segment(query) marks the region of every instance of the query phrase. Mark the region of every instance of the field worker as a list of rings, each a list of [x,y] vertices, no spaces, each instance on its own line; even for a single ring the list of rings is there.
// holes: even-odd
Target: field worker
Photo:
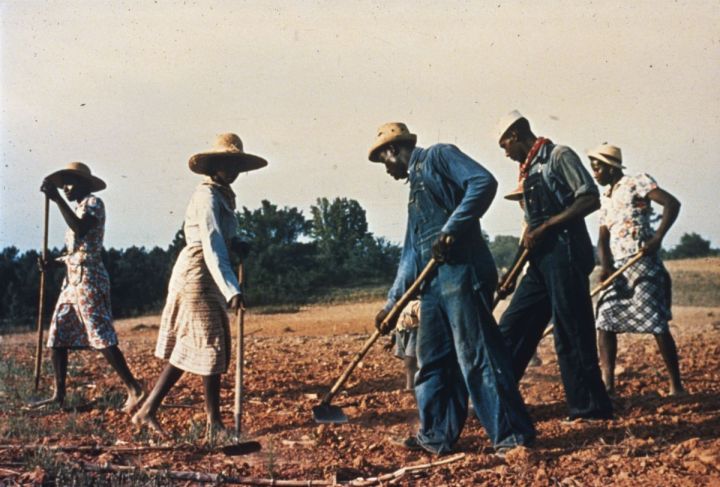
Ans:
[[[180,253],[172,271],[166,304],[163,310],[155,356],[169,361],[144,404],[131,419],[136,426],[147,425],[162,437],[167,438],[155,415],[162,401],[185,371],[203,376],[207,420],[206,437],[209,440],[230,438],[230,432],[224,428],[220,413],[220,394],[221,374],[227,371],[231,351],[228,310],[235,312],[244,305],[242,291],[230,262],[229,247],[235,247],[237,227],[235,195],[230,186],[242,172],[258,169],[268,164],[264,159],[244,152],[240,137],[229,132],[218,136],[213,150],[193,155],[189,161],[190,171],[206,176],[195,190],[186,211],[183,228],[186,244]]]
[[[122,380],[127,390],[128,397],[122,410],[129,413],[137,405],[144,395],[142,388],[131,372],[120,349],[112,318],[109,277],[101,257],[106,216],[103,201],[92,193],[106,188],[106,183],[92,174],[88,166],[80,162],[72,162],[64,169],[54,172],[43,181],[41,189],[51,201],[56,203],[68,227],[65,238],[66,252],[59,260],[65,263],[66,274],[52,318],[47,345],[51,350],[51,358],[54,370],[55,386],[54,395],[49,399],[31,404],[37,407],[55,403],[62,407],[66,396],[66,381],[69,349],[91,348],[100,351]],[[77,203],[74,211],[60,194],[58,188],[62,188],[68,200]],[[41,263],[45,271],[52,264],[46,261]]]
[[[588,152],[595,178],[600,185],[609,187],[601,199],[599,222],[598,254],[601,266],[601,280],[605,279],[640,250],[644,256],[624,272],[599,298],[596,323],[603,380],[609,393],[614,394],[614,372],[617,349],[617,333],[650,333],[654,335],[670,377],[670,395],[684,395],[680,376],[677,350],[668,323],[671,318],[671,280],[658,254],[663,238],[676,220],[680,207],[679,201],[672,195],[659,187],[654,179],[646,174],[624,176],[621,149],[606,143]],[[662,218],[656,232],[650,225],[652,213],[651,201],[663,206]]]
[[[393,336],[395,344],[394,356],[404,361],[406,377],[405,391],[414,391],[414,382],[417,371],[417,356],[416,352],[417,338],[417,332],[420,320],[420,301],[416,299],[409,302],[401,313]]]
[[[396,180],[410,179],[410,191],[406,234],[397,274],[386,304],[376,317],[376,325],[381,333],[390,333],[395,323],[384,329],[381,322],[432,257],[442,263],[420,292],[420,323],[417,340],[418,371],[415,382],[415,392],[420,420],[419,433],[402,441],[404,447],[439,454],[451,452],[460,435],[468,413],[468,396],[495,449],[499,451],[531,443],[535,436],[534,428],[514,380],[510,359],[490,309],[497,273],[493,259],[482,236],[479,220],[492,202],[497,186],[495,179],[486,169],[452,145],[438,144],[425,149],[416,146],[416,138],[403,123],[388,123],[381,126],[369,153],[370,161],[384,163],[387,173]]]
[[[514,110],[499,121],[496,134],[499,145],[510,159],[520,163],[520,180],[523,184],[524,211],[527,228],[523,237],[523,244],[529,251],[529,266],[500,321],[499,326],[511,353],[516,380],[521,379],[549,321],[553,319],[555,347],[569,410],[569,419],[612,418],[612,406],[602,381],[598,363],[592,303],[589,293],[589,275],[594,266],[593,248],[583,218],[600,207],[598,190],[591,176],[575,153],[568,147],[554,144],[548,139],[534,136],[527,119]],[[512,284],[504,292],[512,291]]]

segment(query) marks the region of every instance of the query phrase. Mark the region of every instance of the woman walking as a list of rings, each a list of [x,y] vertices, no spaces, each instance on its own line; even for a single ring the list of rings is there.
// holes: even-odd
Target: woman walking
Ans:
[[[222,134],[217,138],[214,150],[192,156],[189,161],[190,171],[207,176],[196,188],[185,214],[184,227],[186,246],[179,255],[172,272],[167,299],[162,315],[155,356],[168,361],[147,400],[131,420],[138,426],[148,426],[164,438],[168,437],[155,416],[165,396],[186,371],[203,377],[207,423],[206,438],[212,440],[217,433],[226,434],[220,415],[220,376],[227,370],[230,359],[230,336],[227,310],[237,311],[243,304],[242,291],[231,265],[228,249],[236,240],[237,220],[235,214],[235,195],[230,186],[241,172],[256,170],[268,164],[264,159],[244,152],[240,138],[234,134]]]
[[[123,408],[128,414],[142,399],[144,394],[141,385],[133,376],[118,345],[118,341],[112,322],[109,278],[101,258],[105,223],[105,208],[102,200],[93,193],[106,188],[105,182],[91,174],[90,167],[80,162],[72,162],[65,169],[54,172],[43,181],[41,189],[58,207],[69,228],[66,233],[66,253],[59,259],[65,263],[67,271],[52,319],[47,345],[51,350],[51,357],[54,369],[55,388],[53,397],[31,404],[36,407],[54,403],[63,406],[66,394],[66,380],[69,349],[91,348],[100,351],[120,377],[128,391],[128,398]],[[74,211],[60,194],[58,188],[62,188],[68,200],[78,203]],[[41,262],[44,269],[50,266],[50,262]]]

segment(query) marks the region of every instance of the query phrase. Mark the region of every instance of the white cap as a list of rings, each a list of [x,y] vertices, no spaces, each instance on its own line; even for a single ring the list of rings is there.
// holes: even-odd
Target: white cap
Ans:
[[[501,118],[498,122],[496,126],[495,133],[496,140],[499,142],[502,137],[505,133],[514,123],[523,118],[525,118],[518,110],[514,110],[509,113]]]

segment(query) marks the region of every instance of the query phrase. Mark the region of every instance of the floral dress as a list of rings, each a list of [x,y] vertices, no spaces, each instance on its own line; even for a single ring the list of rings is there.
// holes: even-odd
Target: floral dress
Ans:
[[[117,336],[113,327],[112,320],[109,277],[101,259],[105,221],[105,208],[101,199],[91,194],[80,201],[75,210],[75,214],[80,218],[86,215],[92,215],[97,221],[97,225],[90,229],[84,237],[78,237],[70,228],[66,233],[66,254],[58,259],[65,263],[67,271],[51,322],[47,346],[55,348],[88,348],[101,349],[117,345]]]
[[[617,333],[648,333],[659,334],[669,332],[669,322],[672,318],[671,309],[671,282],[670,277],[659,256],[656,254],[645,256],[619,276],[599,298],[597,308],[596,328]],[[635,176],[623,176],[615,185],[602,196],[599,224],[607,227],[610,233],[610,248],[616,268],[621,266],[640,250],[643,244],[655,234],[651,224],[652,208],[648,193],[658,187],[654,179],[645,173]]]

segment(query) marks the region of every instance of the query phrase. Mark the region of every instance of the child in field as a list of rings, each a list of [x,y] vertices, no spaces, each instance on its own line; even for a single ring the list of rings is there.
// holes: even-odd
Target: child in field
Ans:
[[[406,380],[405,391],[414,391],[414,382],[415,376],[418,370],[416,353],[417,333],[420,320],[420,300],[413,300],[402,310],[393,338],[395,345],[394,355],[404,361],[406,376]]]

